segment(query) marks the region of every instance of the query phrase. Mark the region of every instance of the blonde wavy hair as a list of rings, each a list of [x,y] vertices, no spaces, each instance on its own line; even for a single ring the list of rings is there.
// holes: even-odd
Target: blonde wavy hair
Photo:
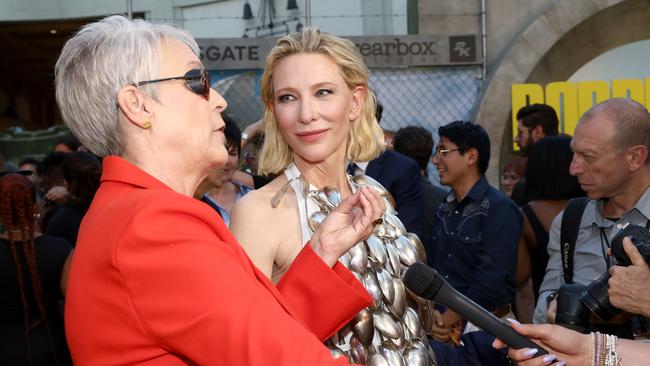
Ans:
[[[355,45],[350,41],[321,31],[315,28],[306,28],[301,31],[285,36],[278,41],[266,59],[264,71],[260,81],[262,98],[266,107],[263,118],[265,136],[258,163],[259,173],[265,175],[281,173],[293,160],[291,149],[280,133],[277,122],[270,108],[274,100],[274,94],[272,85],[273,75],[276,65],[283,59],[289,56],[299,54],[320,54],[328,56],[331,60],[337,64],[342,76],[350,90],[361,85],[366,91],[359,118],[352,122],[347,141],[346,158],[352,161],[369,161],[381,154],[385,148],[383,132],[378,123],[375,116],[377,103],[375,95],[368,87],[369,71]]]

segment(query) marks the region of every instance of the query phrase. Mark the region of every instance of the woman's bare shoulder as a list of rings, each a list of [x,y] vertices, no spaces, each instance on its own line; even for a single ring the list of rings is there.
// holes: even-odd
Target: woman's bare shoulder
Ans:
[[[236,202],[233,208],[233,216],[236,211],[244,212],[247,214],[251,211],[255,211],[259,213],[262,213],[268,210],[272,210],[273,208],[271,204],[273,197],[286,183],[286,178],[283,176],[279,176],[271,182],[260,188],[250,192]]]

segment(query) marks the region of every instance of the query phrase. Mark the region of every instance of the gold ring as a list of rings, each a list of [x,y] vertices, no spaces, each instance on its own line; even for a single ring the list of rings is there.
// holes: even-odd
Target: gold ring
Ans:
[[[382,224],[384,220],[381,217],[373,221],[373,226],[376,226]]]

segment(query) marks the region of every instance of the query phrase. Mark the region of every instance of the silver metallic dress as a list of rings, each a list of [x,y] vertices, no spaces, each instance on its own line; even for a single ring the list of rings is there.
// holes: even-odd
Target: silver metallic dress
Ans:
[[[385,198],[387,210],[383,217],[383,223],[376,225],[373,234],[366,240],[352,247],[339,261],[348,268],[365,287],[372,298],[372,304],[360,312],[348,324],[326,341],[326,345],[331,351],[334,357],[347,357],[351,362],[369,365],[412,366],[437,365],[435,355],[429,346],[426,334],[431,332],[432,320],[432,304],[410,293],[403,284],[403,276],[407,268],[417,261],[426,262],[426,254],[422,243],[415,234],[407,233],[403,224],[396,216],[393,199],[383,186],[368,176],[360,175],[349,180],[354,192],[363,184],[372,187]],[[286,173],[299,201],[304,200],[304,208],[300,211],[307,214],[311,235],[332,210],[341,203],[340,193],[332,187],[325,187],[321,190],[315,190],[301,177],[293,165],[294,176]],[[307,209],[308,203],[313,209]]]

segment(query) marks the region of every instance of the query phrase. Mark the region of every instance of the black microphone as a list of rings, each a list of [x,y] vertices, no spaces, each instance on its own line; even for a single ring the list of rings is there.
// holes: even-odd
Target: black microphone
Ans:
[[[456,312],[461,316],[497,338],[503,341],[511,347],[516,349],[527,348],[533,348],[539,350],[536,356],[547,354],[547,351],[526,337],[517,332],[511,327],[477,304],[453,288],[438,274],[436,270],[420,262],[413,264],[406,272],[404,276],[404,285],[417,295],[425,299],[437,302]]]

